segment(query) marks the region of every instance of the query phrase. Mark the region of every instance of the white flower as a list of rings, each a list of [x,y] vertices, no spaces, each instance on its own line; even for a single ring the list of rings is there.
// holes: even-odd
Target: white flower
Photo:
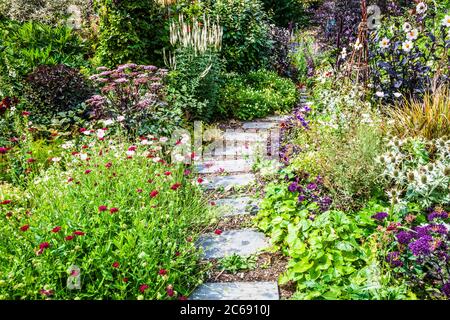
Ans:
[[[411,24],[407,22],[403,24],[403,31],[405,32],[409,32],[412,28]]]
[[[131,156],[130,157],[134,155],[135,155],[135,151],[131,150],[127,150],[126,152],[127,156]]]
[[[401,93],[397,92],[393,94],[396,98],[399,98],[403,95]]]
[[[384,98],[385,96],[384,92],[379,91],[375,93],[376,95],[377,96],[381,98]]]
[[[162,147],[160,146],[156,146],[155,145],[154,150],[159,151],[163,150],[162,149]]]
[[[82,132],[84,133],[82,134],[86,135],[90,135],[91,134],[90,130],[86,130]]]
[[[61,161],[61,158],[59,157],[55,157],[50,160],[53,162],[57,162]]]
[[[160,161],[162,159],[158,157],[155,157],[151,160],[156,163]]]
[[[420,2],[417,6],[416,9],[417,13],[422,14],[426,12],[427,10],[427,6],[424,2]]]
[[[362,49],[363,45],[361,43],[359,39],[357,39],[354,45],[354,47],[357,51],[358,50]]]
[[[98,129],[97,132],[97,136],[99,139],[103,139],[105,135],[106,131],[102,129]]]
[[[166,137],[161,137],[160,140],[161,143],[166,143],[169,139]]]
[[[67,142],[63,144],[62,143],[61,147],[66,150],[72,148],[74,146],[73,142]]]
[[[390,45],[390,40],[387,38],[383,38],[380,42],[380,47],[384,49],[388,48]]]
[[[121,122],[125,120],[125,117],[123,116],[118,116],[117,119],[118,122]]]
[[[147,139],[143,139],[142,141],[141,139],[141,145],[151,145],[152,143],[153,142]]]
[[[80,153],[79,155],[80,159],[84,161],[85,160],[89,157],[88,156],[86,153]]]
[[[103,120],[104,125],[107,126],[114,124],[114,120],[110,119],[106,119],[108,120]]]
[[[344,61],[345,60],[347,56],[347,52],[346,48],[343,48],[341,53],[341,57]]]
[[[450,27],[450,15],[446,15],[443,20],[442,23],[442,25],[446,27]]]
[[[182,162],[184,161],[184,157],[180,154],[176,154],[174,157],[175,161],[178,162]]]
[[[402,46],[402,47],[405,52],[409,52],[411,51],[413,47],[413,43],[409,40],[408,40],[404,42]]]
[[[418,31],[417,29],[413,29],[407,33],[407,38],[410,40],[416,40],[418,36]]]

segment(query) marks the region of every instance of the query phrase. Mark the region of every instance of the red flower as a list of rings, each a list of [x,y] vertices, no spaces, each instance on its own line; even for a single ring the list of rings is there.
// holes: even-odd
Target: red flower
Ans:
[[[144,191],[141,189],[137,189],[137,193],[142,193]]]
[[[81,128],[80,127],[79,132],[82,133],[88,129],[84,128]]]
[[[127,279],[126,277],[122,279],[124,281],[122,282],[126,282],[124,283],[128,282],[128,277]]]
[[[73,235],[69,235],[65,237],[65,239],[66,241],[70,241],[74,239],[74,236]]]
[[[105,166],[106,168],[110,168],[112,165],[111,161],[110,163],[109,161]]]
[[[12,212],[8,212],[6,215],[7,218],[10,218],[12,216]]]
[[[202,178],[198,178],[197,181],[199,184],[203,183],[204,180]]]
[[[28,230],[30,226],[27,224],[25,226],[24,224],[21,228],[20,226],[20,230],[24,232]]]
[[[80,236],[84,236],[86,234],[84,232],[80,231],[76,231],[75,230],[74,235]]]
[[[0,147],[0,154],[6,154],[8,150],[6,147]]]
[[[167,176],[171,175],[171,172],[170,171],[167,171],[163,174]]]
[[[147,180],[148,183],[152,183],[153,181],[154,180],[151,179]]]
[[[88,174],[93,171],[91,170],[89,170],[89,169],[85,171],[85,174]]]
[[[180,252],[176,252],[175,255],[177,257],[181,255]]]
[[[184,175],[190,175],[191,174],[191,170],[187,169],[184,170]]]
[[[133,145],[134,146],[129,147],[128,150],[129,151],[136,151],[137,147]]]
[[[160,269],[158,273],[159,275],[163,276],[167,274],[167,270],[163,269]]]
[[[74,156],[75,156],[79,154],[79,152],[75,151],[74,151],[70,153]]]
[[[217,229],[213,232],[217,235],[221,235],[223,231],[219,229]]]
[[[6,205],[12,202],[12,200],[5,200],[1,202],[0,203],[2,205]]]
[[[104,212],[104,211],[108,210],[107,206],[103,205],[102,205],[98,207],[98,211],[100,212]]]
[[[174,291],[172,285],[169,285],[166,289],[167,294],[169,297],[173,297],[174,295]]]
[[[69,183],[73,181],[74,179],[71,177],[69,177],[68,180]]]
[[[58,233],[61,229],[61,227],[59,226],[57,226],[53,228],[51,232],[54,233]]]
[[[118,268],[120,266],[119,262],[115,261],[112,265],[113,268]]]
[[[150,192],[150,196],[151,198],[155,198],[159,193],[158,191],[154,190]]]
[[[171,186],[172,191],[173,190],[177,190],[181,185],[180,183],[175,183],[175,184]]]
[[[82,148],[83,149],[88,149],[88,146],[87,145],[83,145]]]
[[[22,116],[26,116],[25,117],[30,115],[31,113],[27,111],[23,111],[22,114]]]
[[[45,249],[49,248],[50,244],[48,242],[44,242],[39,245],[39,250],[37,254],[39,255],[42,254]]]
[[[143,284],[139,287],[139,291],[142,293],[144,293],[147,288],[148,290],[149,286],[147,284]]]
[[[27,163],[32,163],[36,161],[36,160],[32,158],[28,158],[27,161]]]
[[[211,206],[215,206],[216,204],[216,202],[212,201],[210,203]]]
[[[110,211],[111,214],[116,213],[120,210],[117,208],[111,208]]]

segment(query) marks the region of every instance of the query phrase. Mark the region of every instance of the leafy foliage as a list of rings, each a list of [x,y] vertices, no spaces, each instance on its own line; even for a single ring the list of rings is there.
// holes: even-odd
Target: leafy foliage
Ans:
[[[235,254],[228,256],[219,260],[219,268],[228,272],[235,273],[242,271],[254,269],[256,266],[257,256],[250,256],[246,257]]]

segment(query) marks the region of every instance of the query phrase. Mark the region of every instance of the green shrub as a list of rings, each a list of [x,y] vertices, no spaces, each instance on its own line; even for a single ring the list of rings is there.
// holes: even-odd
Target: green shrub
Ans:
[[[309,24],[310,14],[306,10],[311,3],[319,1],[291,0],[262,0],[264,8],[268,13],[277,26],[286,27],[291,23],[296,24],[300,26],[305,26]]]
[[[261,2],[257,0],[222,0],[212,1],[208,1],[211,17],[218,16],[220,23],[224,29],[222,54],[226,61],[228,71],[245,72],[251,70],[255,70],[268,64],[268,60],[272,44],[269,37],[269,32],[268,17],[262,6]]]
[[[36,176],[26,187],[26,192],[0,186],[0,201],[13,200],[8,204],[1,203],[0,230],[0,299],[102,299],[169,299],[189,295],[201,279],[200,253],[195,246],[196,239],[210,216],[199,187],[192,183],[196,178],[185,174],[183,164],[170,166],[162,161],[154,161],[148,154],[163,157],[155,141],[150,145],[132,147],[111,141],[107,135],[102,143],[95,135],[84,136],[79,145],[91,146],[82,150],[83,157],[72,153],[81,149],[75,146],[63,151],[58,162],[54,162],[43,176]],[[79,276],[80,290],[70,290],[66,284]],[[164,149],[171,146],[163,145]],[[79,270],[79,274],[72,271]]]
[[[230,115],[242,120],[247,120],[265,116],[275,111],[284,112],[289,111],[294,106],[297,101],[297,90],[295,84],[289,79],[279,77],[276,73],[264,70],[258,70],[242,76],[234,74],[230,75],[221,94],[221,101],[219,105],[223,114]]]
[[[69,28],[65,26],[52,27],[52,26],[36,22],[28,22],[21,24],[10,21],[0,22],[0,96],[19,94],[23,88],[23,81],[27,75],[33,71],[37,66],[63,64],[74,68],[78,68],[84,66],[88,66],[86,60],[88,52],[81,38]]]
[[[30,118],[35,124],[47,126],[53,123],[63,120],[63,123],[70,125],[75,123],[77,118],[85,117],[84,108],[80,105],[92,95],[93,89],[79,72],[79,71],[61,64],[60,65],[50,66],[43,65],[36,68],[26,79],[25,96],[28,103],[28,111],[31,112]]]
[[[100,25],[99,44],[96,52],[95,63],[109,67],[113,67],[123,63],[132,62],[143,64],[149,64],[162,65],[162,48],[169,44],[164,39],[168,40],[168,35],[164,36],[167,31],[164,26],[163,8],[154,0],[123,0],[119,1],[107,0],[98,0],[97,3],[100,20]]]

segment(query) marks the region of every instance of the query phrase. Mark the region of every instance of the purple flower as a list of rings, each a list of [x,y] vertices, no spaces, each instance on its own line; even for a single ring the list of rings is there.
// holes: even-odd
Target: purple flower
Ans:
[[[411,232],[405,231],[401,231],[395,236],[397,237],[397,241],[401,244],[402,244],[406,245],[410,243],[410,241],[414,238],[414,234]]]
[[[379,212],[375,214],[370,218],[380,221],[384,221],[383,220],[388,217],[388,213],[384,212]]]
[[[430,254],[433,250],[441,244],[439,243],[436,244],[433,238],[429,235],[424,235],[426,236],[421,237],[417,240],[413,242],[411,242],[408,246],[409,248],[415,256],[425,255],[425,256]]]
[[[404,264],[403,263],[400,259],[400,253],[397,251],[393,251],[395,252],[389,252],[386,257],[386,261],[393,267],[400,267]]]
[[[307,189],[310,190],[316,190],[317,188],[317,184],[315,183],[310,183],[307,185]]]
[[[448,218],[448,213],[444,211],[433,211],[432,213],[427,216],[429,217],[427,217],[429,221],[432,221],[437,218],[446,219]]]
[[[306,197],[303,195],[301,193],[298,197],[298,202],[300,203],[306,200]]]
[[[448,297],[450,297],[450,282],[446,282],[448,283],[445,283],[442,287],[441,291]]]
[[[288,190],[293,193],[294,192],[296,192],[298,187],[298,184],[296,182],[292,182],[288,187]]]

